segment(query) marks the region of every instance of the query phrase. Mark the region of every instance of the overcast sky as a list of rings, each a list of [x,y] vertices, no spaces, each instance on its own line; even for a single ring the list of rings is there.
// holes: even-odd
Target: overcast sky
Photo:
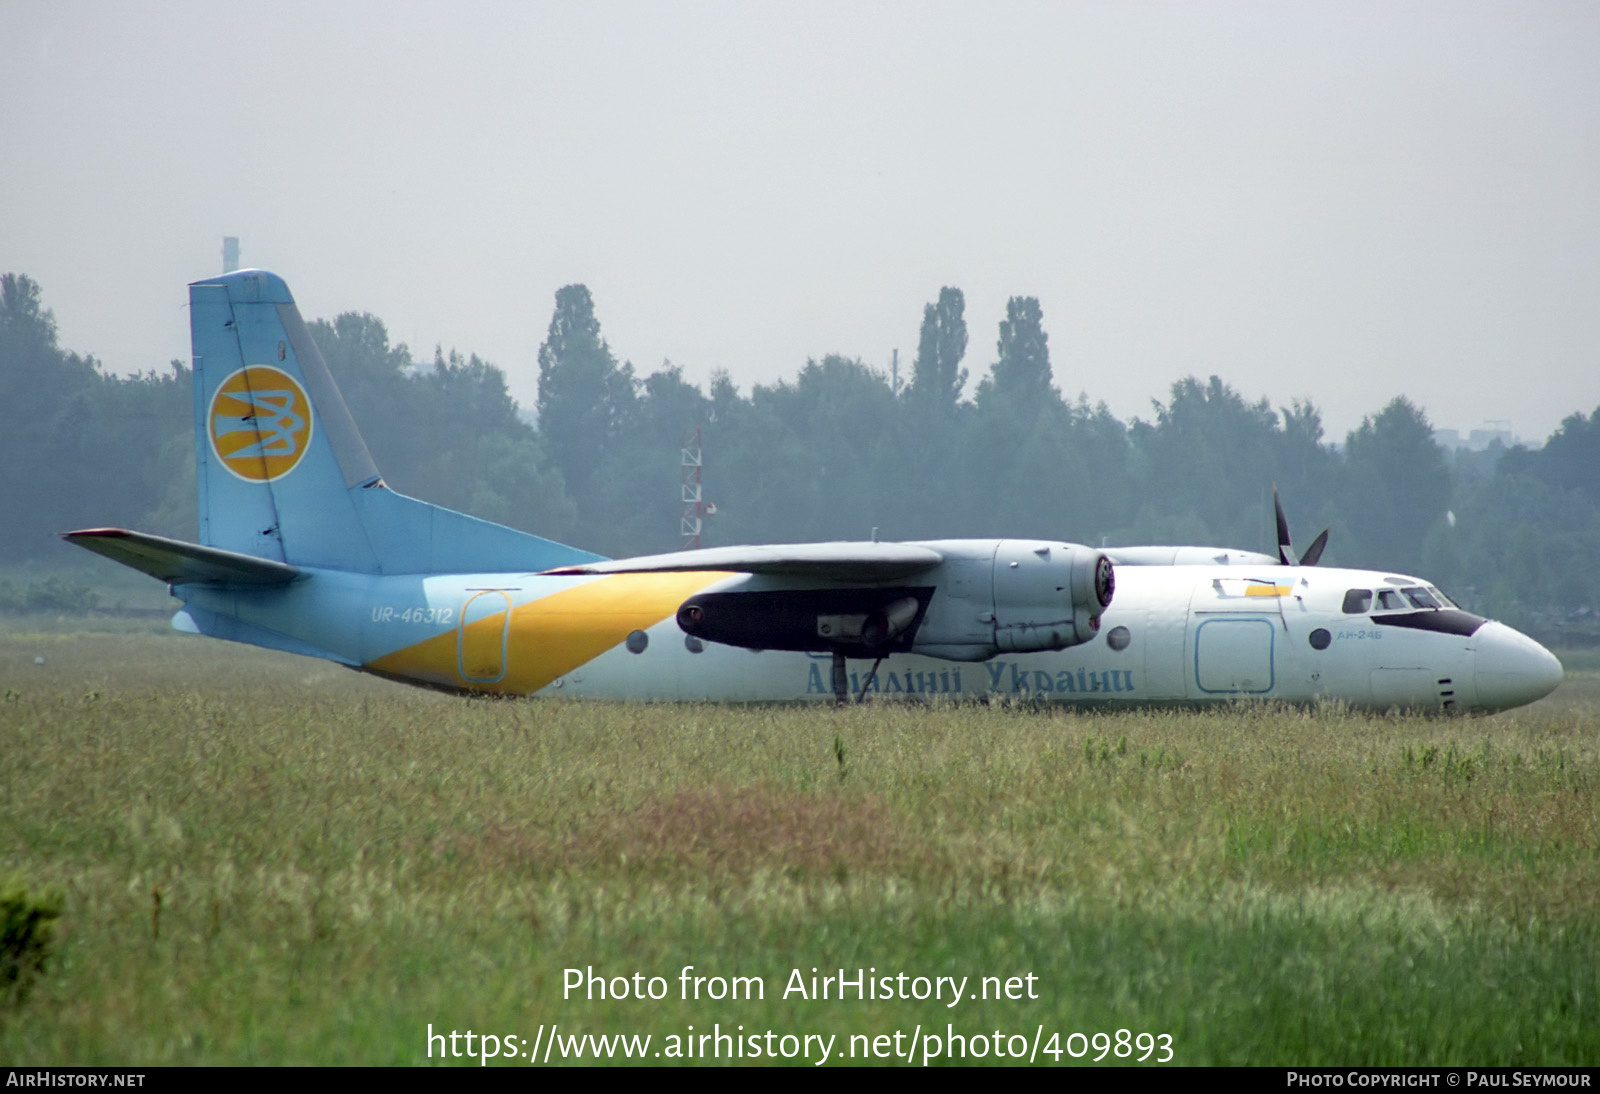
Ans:
[[[923,307],[947,284],[966,292],[973,384],[990,363],[1007,296],[1041,299],[1058,387],[1143,418],[1179,376],[1217,373],[1248,397],[1316,402],[1334,440],[1400,393],[1422,405],[1435,425],[1467,430],[1496,419],[1539,441],[1570,413],[1600,406],[1600,6],[1591,2],[833,3],[152,3],[7,0],[0,4],[0,270],[32,275],[57,317],[63,345],[129,372],[189,357],[185,283],[220,272],[222,236],[240,236],[244,263],[284,275],[308,319],[369,310],[421,356],[438,344],[489,358],[528,406],[536,394],[536,356],[560,285],[587,283],[611,347],[645,374],[670,359],[698,382],[725,368],[741,389],[794,376],[808,358],[837,351],[885,368],[895,347],[908,374]]]

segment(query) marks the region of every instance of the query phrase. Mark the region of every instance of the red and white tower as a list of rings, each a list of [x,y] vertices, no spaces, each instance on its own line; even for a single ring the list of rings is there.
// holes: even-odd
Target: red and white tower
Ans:
[[[716,506],[704,500],[702,487],[703,453],[701,427],[697,426],[686,438],[681,453],[681,507],[680,529],[683,551],[702,547],[701,536],[705,519],[716,514]]]

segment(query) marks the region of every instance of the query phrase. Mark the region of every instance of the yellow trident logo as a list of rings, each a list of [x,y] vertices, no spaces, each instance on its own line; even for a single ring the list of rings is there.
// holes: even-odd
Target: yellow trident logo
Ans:
[[[253,365],[235,372],[220,385],[212,399],[209,416],[209,434],[213,450],[227,468],[238,477],[253,482],[270,482],[289,474],[302,459],[312,439],[312,414],[310,402],[301,385],[281,369],[265,365]]]

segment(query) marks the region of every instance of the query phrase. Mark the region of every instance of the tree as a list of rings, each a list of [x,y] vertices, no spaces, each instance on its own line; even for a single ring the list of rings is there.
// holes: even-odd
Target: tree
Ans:
[[[714,445],[718,535],[735,542],[802,541],[832,538],[864,539],[877,524],[892,538],[902,535],[886,515],[905,492],[893,490],[906,466],[894,443],[895,400],[886,377],[855,359],[832,355],[808,362],[794,382],[755,387],[746,406],[725,409],[726,385],[713,385],[718,418],[707,441],[708,453]]]
[[[410,438],[414,449],[427,459],[427,497],[447,506],[557,540],[572,533],[577,515],[558,472],[551,468],[539,436],[518,414],[501,370],[473,355],[465,357],[453,350],[447,355],[436,351],[432,368],[415,373],[410,380],[418,399],[430,409],[425,431]]]
[[[706,425],[712,416],[712,405],[697,387],[684,380],[681,368],[665,361],[661,369],[644,378],[630,429],[610,442],[598,473],[592,478],[584,502],[583,547],[614,555],[666,552],[680,547],[682,450],[687,434],[697,425]],[[707,432],[706,445],[715,453],[722,442],[721,424]]]
[[[998,359],[991,369],[991,374],[980,386],[978,398],[981,403],[991,396],[1022,403],[1055,396],[1046,335],[1042,325],[1042,312],[1038,299],[1031,297],[1013,297],[1008,301],[1006,319],[999,324]]]
[[[98,376],[94,358],[65,353],[58,347],[56,322],[53,313],[43,306],[40,285],[25,275],[8,273],[0,277],[0,434],[14,441],[19,431],[36,432],[71,400],[94,386]]]
[[[1504,460],[1495,473],[1457,488],[1454,525],[1440,522],[1430,535],[1427,577],[1445,584],[1446,592],[1463,597],[1468,606],[1522,628],[1548,629],[1570,615],[1586,615],[1591,629],[1600,605],[1600,581],[1592,562],[1600,552],[1600,507],[1581,490],[1560,488],[1535,475],[1508,469]]]
[[[1281,438],[1278,419],[1265,398],[1252,404],[1214,374],[1205,383],[1192,376],[1173,383],[1167,404],[1154,403],[1155,423],[1135,422],[1131,433],[1139,456],[1144,500],[1157,502],[1155,511],[1183,520],[1188,527],[1209,529],[1204,544],[1249,547],[1270,552],[1276,540],[1271,524],[1270,489],[1274,481]],[[1147,526],[1134,529],[1132,534],[1146,542],[1154,529]]]
[[[96,426],[119,420],[102,401],[115,383],[101,376],[93,358],[64,353],[58,346],[55,318],[43,305],[41,287],[25,274],[0,275],[0,515],[0,555],[20,558],[39,554],[55,544],[54,531],[76,526],[93,499],[109,496],[118,503],[115,516],[128,521],[139,515],[147,501],[122,489],[144,450],[108,451]],[[156,445],[183,422],[179,422],[144,440]],[[96,519],[103,524],[112,514]]]
[[[42,306],[42,293],[38,284],[26,275],[8,273],[0,277],[0,346],[8,360],[18,362],[39,361],[57,352],[57,332],[53,313]]]
[[[391,345],[384,322],[369,313],[345,312],[330,321],[318,319],[308,324],[312,338],[330,369],[376,463],[389,485],[402,492],[426,498],[427,455],[415,442],[420,433],[429,433],[433,414],[422,392],[411,381],[415,364],[406,344]]]
[[[1423,412],[1404,397],[1397,397],[1375,416],[1365,417],[1360,427],[1348,435],[1345,450],[1348,475],[1344,509],[1355,541],[1349,548],[1356,565],[1391,567],[1401,572],[1421,570],[1428,533],[1450,507],[1452,484],[1443,449],[1433,440],[1433,430]]]
[[[589,290],[583,284],[571,284],[559,289],[547,336],[538,353],[539,371],[538,422],[547,450],[575,496],[581,498],[610,440],[624,432],[636,404],[636,383],[631,365],[619,365],[602,336]]]
[[[1501,462],[1502,468],[1508,472],[1527,473],[1561,489],[1583,491],[1592,500],[1600,504],[1600,407],[1591,415],[1576,413],[1565,419],[1540,450],[1533,452],[1518,448],[1506,453]]]
[[[336,377],[359,429],[388,485],[405,494],[555,539],[572,532],[576,516],[560,475],[552,469],[534,430],[520,419],[501,370],[475,356],[437,350],[431,365],[416,366],[406,344],[391,345],[384,323],[367,313],[351,313],[309,324],[314,339]]]
[[[914,405],[927,409],[940,416],[947,416],[958,401],[969,374],[959,366],[967,347],[968,337],[964,314],[964,295],[958,288],[941,288],[937,304],[926,304],[912,376],[907,395]]]

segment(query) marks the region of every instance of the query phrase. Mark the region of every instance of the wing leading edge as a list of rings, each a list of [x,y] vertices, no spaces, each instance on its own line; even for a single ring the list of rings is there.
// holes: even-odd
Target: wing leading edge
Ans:
[[[635,573],[706,571],[791,576],[849,581],[881,581],[898,579],[936,567],[946,559],[940,551],[926,546],[905,543],[833,542],[827,543],[718,547],[560,567],[544,572],[553,576],[567,576]]]

